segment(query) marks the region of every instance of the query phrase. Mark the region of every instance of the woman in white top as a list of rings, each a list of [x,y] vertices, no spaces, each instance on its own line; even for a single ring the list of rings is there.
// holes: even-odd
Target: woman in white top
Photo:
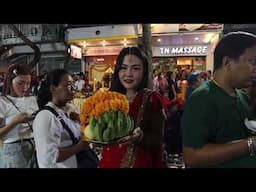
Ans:
[[[34,133],[35,141],[37,152],[37,157],[39,168],[77,168],[77,162],[75,154],[83,150],[87,150],[89,147],[88,143],[84,141],[81,141],[74,145],[73,144],[69,134],[63,127],[60,121],[51,111],[47,110],[41,110],[36,117],[33,124]],[[64,109],[67,105],[69,101],[73,100],[73,80],[70,74],[66,70],[62,69],[56,69],[50,72],[49,72],[46,79],[42,84],[38,94],[38,104],[40,109],[42,109],[45,105],[53,108],[64,121],[68,126],[71,130],[76,138],[79,139],[81,135],[80,130],[80,125],[78,121],[72,119],[65,113]]]
[[[32,129],[32,113],[38,110],[38,107],[36,99],[34,96],[27,96],[30,87],[31,77],[30,72],[25,66],[14,64],[9,66],[4,82],[3,90],[0,99],[0,139],[2,139],[3,143],[0,160],[3,168],[29,168],[32,157],[34,150],[33,138]]]

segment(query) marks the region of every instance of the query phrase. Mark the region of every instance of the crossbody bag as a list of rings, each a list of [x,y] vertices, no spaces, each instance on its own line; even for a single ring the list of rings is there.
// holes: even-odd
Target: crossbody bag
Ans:
[[[98,157],[94,151],[90,148],[87,150],[81,151],[76,154],[78,168],[97,168],[98,166],[99,161]],[[63,127],[68,133],[72,141],[73,145],[77,144],[80,141],[74,135],[72,131],[60,115],[57,113],[55,109],[49,106],[44,106],[43,109],[48,110],[54,114],[61,123]]]

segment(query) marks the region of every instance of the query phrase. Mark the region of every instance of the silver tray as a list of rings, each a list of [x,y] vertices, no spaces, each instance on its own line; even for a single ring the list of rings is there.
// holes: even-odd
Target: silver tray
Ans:
[[[116,139],[111,141],[105,142],[107,141],[102,141],[92,140],[85,137],[82,138],[82,140],[87,141],[87,142],[95,144],[104,146],[107,145],[113,145],[122,144],[122,141],[121,140],[129,137],[131,135],[129,135],[119,138]]]

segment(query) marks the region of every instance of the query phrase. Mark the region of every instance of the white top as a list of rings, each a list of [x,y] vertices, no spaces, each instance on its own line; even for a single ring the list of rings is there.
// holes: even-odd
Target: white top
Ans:
[[[21,111],[18,111],[14,105],[5,97],[1,95],[0,100],[0,117],[4,119],[3,120],[0,126],[1,127],[2,127],[9,123],[18,113],[23,112],[28,112],[26,113],[31,114],[39,109],[37,104],[36,97],[32,96],[24,97],[15,97],[7,96],[18,108]],[[10,143],[21,139],[22,138],[24,139],[33,138],[33,135],[31,130],[29,127],[28,123],[24,123],[16,125],[7,135],[5,135],[2,139],[4,144],[5,143]],[[32,122],[28,122],[31,124],[32,126]]]
[[[59,155],[59,148],[68,147],[73,144],[71,139],[67,131],[63,127],[61,123],[57,118],[51,111],[47,110],[41,110],[37,115],[35,119],[33,124],[34,136],[37,152],[37,157],[39,168],[77,168],[76,156],[74,155],[70,157],[64,161],[57,163],[57,159]],[[64,111],[56,106],[51,102],[46,105],[53,107],[60,116],[65,122],[72,131],[75,137],[79,138],[81,134],[80,131],[80,124],[68,118],[64,113]]]
[[[158,93],[159,89],[159,84],[158,77],[157,76],[153,78],[153,91],[157,91]]]
[[[85,81],[82,79],[77,79],[79,80],[75,81],[75,86],[78,91],[81,91],[83,88],[85,84]]]

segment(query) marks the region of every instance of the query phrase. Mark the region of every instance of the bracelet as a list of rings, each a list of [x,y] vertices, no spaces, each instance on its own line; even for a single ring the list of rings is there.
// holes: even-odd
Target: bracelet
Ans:
[[[251,156],[255,156],[256,152],[255,154],[256,146],[256,142],[255,138],[251,137],[250,136],[247,140],[248,149],[250,157]]]
[[[252,136],[251,138],[252,140],[252,145],[253,155],[256,155],[256,138]]]
[[[250,156],[252,156],[252,140],[250,136],[247,140],[248,151]]]
[[[138,143],[142,140],[143,136],[143,132],[140,127],[137,127],[133,132],[133,137],[137,138],[135,140],[136,143]]]

